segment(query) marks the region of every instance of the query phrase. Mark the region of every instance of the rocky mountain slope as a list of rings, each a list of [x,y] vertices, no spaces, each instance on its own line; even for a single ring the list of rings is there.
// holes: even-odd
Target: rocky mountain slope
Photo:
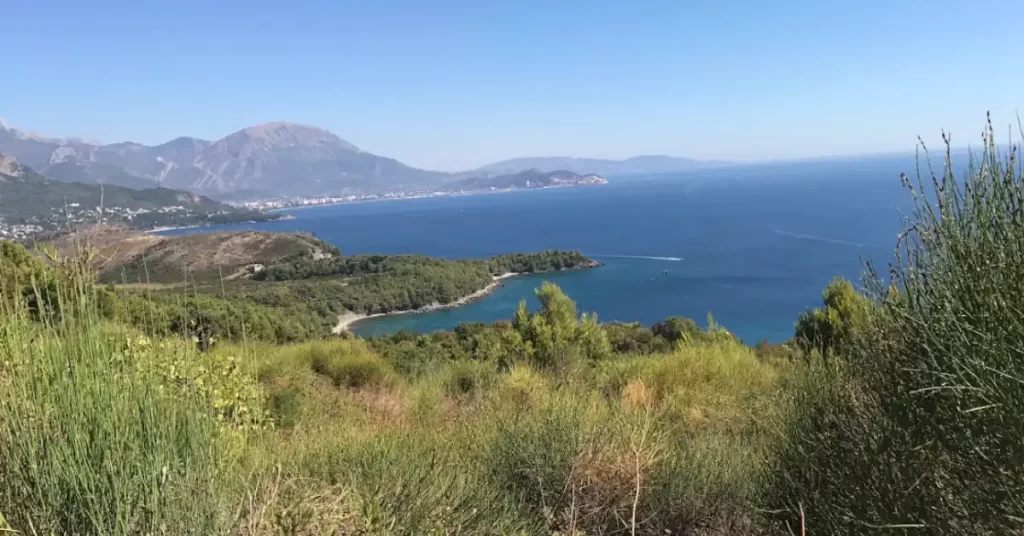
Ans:
[[[22,131],[0,122],[0,152],[11,155],[49,177],[63,181],[98,182],[138,188],[161,186],[226,197],[304,196],[358,192],[380,192],[427,187],[442,182],[448,174],[411,168],[396,160],[367,153],[324,129],[285,122],[275,122],[249,127],[216,141],[182,137],[157,146],[149,146],[130,142],[102,145],[75,139],[49,138]]]
[[[448,173],[413,168],[393,159],[368,153],[322,128],[286,122],[267,123],[246,128],[215,141],[182,137],[154,146],[128,142],[104,145],[76,139],[52,138],[26,132],[0,122],[0,152],[11,155],[50,178],[68,182],[106,183],[137,188],[160,186],[183,189],[224,199],[245,200],[278,197],[308,197],[418,192],[455,187],[468,179],[484,179],[536,170],[546,173],[560,171],[605,176],[679,171],[722,164],[665,156],[639,156],[623,160],[561,157],[534,157],[509,159],[466,172]]]

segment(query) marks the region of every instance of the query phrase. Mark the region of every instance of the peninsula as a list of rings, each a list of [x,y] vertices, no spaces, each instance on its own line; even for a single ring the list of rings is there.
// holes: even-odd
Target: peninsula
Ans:
[[[112,284],[121,293],[189,315],[189,301],[203,301],[205,320],[214,332],[222,310],[226,323],[232,316],[251,317],[251,337],[290,340],[316,334],[340,333],[354,321],[374,316],[419,312],[455,307],[480,299],[498,288],[502,280],[517,275],[595,268],[601,264],[575,251],[552,250],[532,253],[505,254],[483,259],[441,259],[418,255],[344,255],[335,247],[309,234],[248,231],[203,233],[177,236],[159,236],[121,227],[99,226],[64,235],[49,242],[65,255],[75,255],[81,244],[88,244],[99,282]],[[162,321],[170,331],[181,321],[170,313]],[[140,309],[151,307],[139,302]]]

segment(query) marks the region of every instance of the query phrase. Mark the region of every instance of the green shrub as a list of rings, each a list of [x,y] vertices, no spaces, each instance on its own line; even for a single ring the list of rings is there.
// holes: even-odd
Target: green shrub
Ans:
[[[302,394],[300,390],[294,386],[289,386],[272,394],[269,399],[268,406],[270,414],[277,426],[281,428],[293,428],[301,415],[302,405]]]
[[[812,377],[801,405],[802,418],[794,423],[792,451],[783,460],[779,498],[785,498],[791,521],[801,503],[808,511],[810,533],[858,534],[875,527],[932,534],[1009,534],[1024,531],[1024,390],[1020,389],[1024,374],[1024,270],[1024,179],[1014,153],[1001,160],[989,125],[984,155],[973,161],[965,180],[956,180],[948,152],[944,174],[932,178],[930,186],[903,178],[917,206],[886,279],[870,271],[867,286],[880,304],[865,330],[840,352],[845,363],[837,371],[824,370]]]
[[[841,352],[844,348],[853,344],[853,339],[867,328],[867,321],[871,306],[867,298],[857,292],[849,281],[839,278],[828,285],[823,293],[823,308],[809,309],[800,316],[796,323],[794,338],[801,349],[807,354],[816,351],[825,356],[837,351]]]
[[[469,395],[474,395],[478,396],[489,389],[494,385],[497,376],[494,363],[469,360],[461,360],[449,364],[446,368],[442,384],[446,394],[453,397],[463,397]]]
[[[578,317],[575,303],[555,285],[545,281],[536,293],[541,305],[540,310],[534,313],[527,310],[525,301],[521,302],[515,317],[514,327],[524,340],[526,353],[538,366],[558,370],[563,370],[579,360],[598,360],[611,355],[611,347],[606,333],[600,327],[595,316],[585,314]]]
[[[671,344],[681,341],[691,341],[700,338],[702,333],[696,322],[691,319],[677,316],[673,316],[652,325],[652,333],[663,338]]]
[[[310,356],[310,366],[313,371],[330,379],[335,385],[354,389],[385,386],[392,381],[394,374],[393,368],[377,355],[367,352],[350,353],[335,346],[314,346]]]
[[[489,483],[515,499],[527,508],[527,516],[550,524],[557,524],[573,501],[568,484],[574,461],[582,449],[586,435],[583,410],[573,405],[559,404],[550,400],[532,412],[528,418],[513,419],[509,422],[502,422],[484,461]]]

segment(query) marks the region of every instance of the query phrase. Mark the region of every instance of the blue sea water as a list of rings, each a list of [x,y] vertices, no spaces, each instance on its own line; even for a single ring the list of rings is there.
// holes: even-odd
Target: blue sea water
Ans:
[[[900,185],[899,173],[914,168],[912,157],[869,158],[725,168],[666,175],[614,178],[610,184],[598,187],[537,190],[498,194],[373,202],[289,210],[294,220],[221,227],[312,232],[348,253],[422,254],[452,258],[483,257],[506,252],[525,252],[556,248],[579,250],[605,264],[599,269],[514,278],[487,298],[456,309],[371,319],[357,324],[354,331],[364,336],[406,329],[422,332],[451,328],[462,322],[510,319],[522,298],[536,306],[533,291],[544,280],[554,281],[577,302],[581,311],[596,312],[602,321],[635,321],[649,325],[671,315],[689,316],[703,323],[709,315],[748,342],[785,340],[792,336],[794,320],[805,308],[820,304],[823,287],[836,275],[858,280],[866,257],[883,264],[890,261],[909,198]]]

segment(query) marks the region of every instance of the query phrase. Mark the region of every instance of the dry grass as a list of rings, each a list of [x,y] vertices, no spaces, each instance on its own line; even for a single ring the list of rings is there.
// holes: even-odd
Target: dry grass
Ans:
[[[309,236],[295,233],[278,233],[253,231],[220,232],[170,236],[157,235],[133,230],[124,227],[103,225],[91,227],[56,239],[52,244],[65,255],[75,254],[87,246],[92,252],[92,267],[100,276],[100,280],[118,283],[160,283],[181,284],[186,278],[186,272],[200,278],[239,277],[250,264],[272,265],[296,254],[305,253],[315,256],[325,254],[322,246]]]

